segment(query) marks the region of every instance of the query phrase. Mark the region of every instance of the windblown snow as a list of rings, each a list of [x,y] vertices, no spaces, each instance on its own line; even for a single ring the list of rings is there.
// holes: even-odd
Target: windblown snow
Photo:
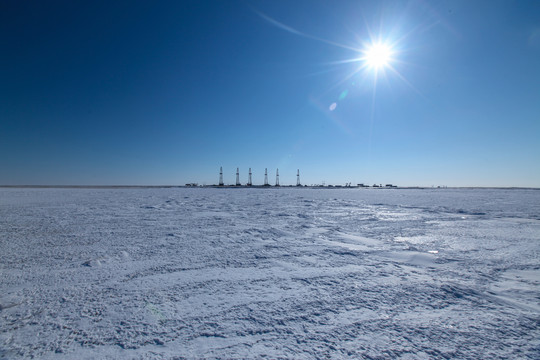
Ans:
[[[0,189],[0,357],[8,359],[28,358],[109,359],[255,358],[476,359],[540,358],[540,191],[487,189],[280,189],[151,188],[147,189]]]

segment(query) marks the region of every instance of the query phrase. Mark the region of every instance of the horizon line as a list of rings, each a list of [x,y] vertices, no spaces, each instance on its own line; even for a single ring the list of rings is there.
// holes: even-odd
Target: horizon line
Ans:
[[[282,185],[278,186],[272,185],[232,185],[234,184],[220,186],[219,184],[204,185],[195,184],[175,185],[128,185],[124,184],[120,185],[76,185],[72,184],[68,185],[42,185],[38,184],[26,185],[0,185],[0,188],[44,188],[89,189],[96,188],[94,189],[133,188],[315,188],[348,189],[416,189],[504,189],[519,189],[540,190],[540,187],[508,186],[422,186],[418,185],[408,186],[380,186],[376,187],[372,186],[365,186],[351,185],[351,186],[327,184],[328,185]]]

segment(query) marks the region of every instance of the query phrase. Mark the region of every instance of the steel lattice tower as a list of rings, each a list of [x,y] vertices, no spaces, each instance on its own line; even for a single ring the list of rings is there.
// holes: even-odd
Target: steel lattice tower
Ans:
[[[249,168],[249,170],[248,181],[247,186],[252,186],[252,175],[251,168]]]
[[[219,182],[219,186],[223,186],[224,185],[223,178],[223,171],[221,166],[220,169],[220,173]]]
[[[299,169],[297,169],[297,181],[296,186],[301,186],[300,180]]]
[[[265,175],[264,182],[264,186],[269,186],[268,179],[267,168],[265,168]]]
[[[237,168],[236,177],[236,186],[240,186],[241,184],[240,185],[239,172],[239,168]]]
[[[279,181],[279,171],[280,170],[276,169],[276,182],[275,186],[280,186]]]

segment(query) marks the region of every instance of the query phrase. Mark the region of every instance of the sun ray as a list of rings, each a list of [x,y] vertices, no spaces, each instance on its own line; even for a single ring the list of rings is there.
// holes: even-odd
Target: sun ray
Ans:
[[[355,51],[359,51],[359,49],[353,47],[328,40],[304,33],[293,28],[280,22],[265,14],[257,10],[254,9],[252,10],[262,18],[274,26],[278,28],[293,34],[296,35],[318,41],[349,50]]]
[[[388,68],[390,70],[401,80],[419,95],[424,98],[426,97],[415,87],[400,73],[396,70],[393,66],[389,65]]]

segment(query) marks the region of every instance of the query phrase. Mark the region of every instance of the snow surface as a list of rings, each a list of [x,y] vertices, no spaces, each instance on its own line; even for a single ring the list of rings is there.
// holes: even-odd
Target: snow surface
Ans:
[[[540,190],[457,189],[270,189],[156,188],[150,189],[0,189],[0,357],[8,359],[27,358],[111,359],[116,358],[152,359],[171,358],[399,358],[403,359],[452,358],[473,359],[540,358]]]

